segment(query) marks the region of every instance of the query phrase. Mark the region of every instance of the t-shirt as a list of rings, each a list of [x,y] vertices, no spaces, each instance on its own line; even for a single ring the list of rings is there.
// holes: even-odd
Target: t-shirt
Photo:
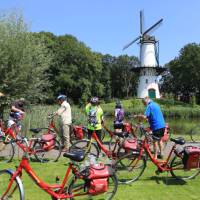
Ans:
[[[159,105],[151,100],[148,104],[147,106],[144,114],[148,119],[150,126],[150,127],[152,130],[153,131],[160,129],[160,128],[164,128],[165,126],[165,121],[163,115],[159,106]]]
[[[57,111],[58,115],[60,116],[63,124],[69,124],[69,126],[72,122],[71,109],[70,105],[67,101],[63,101],[60,107]]]
[[[88,117],[88,126],[87,126],[89,130],[98,130],[102,129],[102,125],[101,124],[103,116],[103,111],[101,107],[99,106],[92,106],[91,104],[87,104],[85,109],[86,111],[86,113]]]

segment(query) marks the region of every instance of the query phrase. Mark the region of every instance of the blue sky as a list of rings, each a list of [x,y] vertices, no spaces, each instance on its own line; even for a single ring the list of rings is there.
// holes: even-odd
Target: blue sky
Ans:
[[[139,35],[139,11],[144,9],[145,21],[145,27],[147,28],[161,18],[164,19],[163,23],[159,28],[152,32],[160,42],[160,64],[162,65],[168,62],[178,56],[180,49],[185,45],[192,42],[199,43],[200,39],[200,0],[114,0],[1,0],[0,6],[0,10],[5,11],[14,9],[18,9],[22,10],[26,20],[30,25],[32,31],[48,31],[58,35],[69,34],[73,35],[82,41],[94,51],[100,52],[104,54],[108,53],[115,56],[125,54],[139,56],[139,45],[135,44],[130,47],[126,50],[122,51],[123,46],[135,38]]]

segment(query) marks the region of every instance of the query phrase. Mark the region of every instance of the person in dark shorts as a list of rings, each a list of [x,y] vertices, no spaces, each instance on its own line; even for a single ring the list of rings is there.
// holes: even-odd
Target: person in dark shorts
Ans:
[[[142,99],[143,104],[146,106],[146,111],[145,109],[144,115],[135,115],[134,117],[148,120],[151,129],[153,133],[154,156],[156,160],[158,156],[158,148],[159,146],[160,154],[160,158],[162,158],[163,143],[161,139],[164,135],[165,127],[165,121],[161,110],[159,105],[152,100],[148,97],[144,97],[146,98]]]
[[[123,127],[124,113],[124,109],[122,108],[122,104],[120,102],[116,102],[115,111],[114,116],[115,114],[114,125],[115,132],[122,132]]]

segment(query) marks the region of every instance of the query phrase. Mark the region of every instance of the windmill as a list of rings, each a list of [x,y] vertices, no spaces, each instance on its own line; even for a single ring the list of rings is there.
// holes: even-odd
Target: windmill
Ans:
[[[158,84],[158,75],[164,71],[165,71],[165,68],[160,67],[159,64],[159,43],[155,38],[154,36],[149,35],[151,31],[152,31],[156,28],[162,23],[163,19],[161,19],[158,21],[153,25],[151,27],[144,31],[143,22],[143,13],[144,12],[140,11],[140,35],[137,37],[123,48],[124,51],[126,49],[134,43],[139,41],[140,47],[140,67],[136,67],[132,70],[139,73],[139,80],[138,84],[137,93],[138,98],[143,98],[147,96],[151,98],[160,98],[160,94]]]

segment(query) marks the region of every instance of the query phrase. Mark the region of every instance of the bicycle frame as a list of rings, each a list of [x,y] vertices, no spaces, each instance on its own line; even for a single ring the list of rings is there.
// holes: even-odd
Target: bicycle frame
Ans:
[[[92,142],[92,138],[95,140],[103,152],[110,158],[116,159],[117,157],[117,153],[115,153],[115,152],[117,148],[117,146],[120,142],[120,141],[118,138],[115,142],[115,145],[113,150],[111,151],[107,149],[99,139],[96,134],[95,129],[92,134],[92,136],[90,140],[90,146]]]
[[[7,137],[7,140],[9,140],[9,135],[12,139],[11,140],[15,142],[19,148],[21,148],[23,152],[28,151],[29,155],[31,154],[34,155],[35,153],[34,149],[33,151],[34,142],[38,140],[38,138],[31,138],[29,141],[28,147],[25,146],[27,145],[25,145],[18,140],[16,135],[12,128],[8,128],[5,132],[6,138],[5,137],[5,141]]]
[[[70,198],[74,196],[78,196],[85,195],[88,193],[83,193],[74,195],[66,194],[66,191],[64,190],[71,171],[75,174],[76,174],[80,177],[81,177],[78,172],[77,170],[72,163],[70,163],[68,169],[67,169],[63,180],[61,184],[54,184],[50,185],[39,178],[35,173],[29,164],[28,157],[24,155],[19,165],[13,175],[5,192],[2,197],[3,199],[9,191],[14,181],[17,177],[22,177],[22,171],[25,170],[26,172],[37,185],[43,190],[53,197],[57,199],[61,199]]]
[[[145,151],[148,155],[153,163],[157,166],[160,172],[169,171],[175,170],[170,167],[169,166],[169,162],[173,152],[177,153],[175,152],[176,146],[176,144],[173,145],[168,155],[166,160],[161,160],[155,159],[153,154],[151,153],[150,146],[148,143],[148,140],[146,136],[145,137],[145,138],[142,142],[142,144],[139,151],[139,155],[138,159],[139,161],[143,154],[144,149]]]

